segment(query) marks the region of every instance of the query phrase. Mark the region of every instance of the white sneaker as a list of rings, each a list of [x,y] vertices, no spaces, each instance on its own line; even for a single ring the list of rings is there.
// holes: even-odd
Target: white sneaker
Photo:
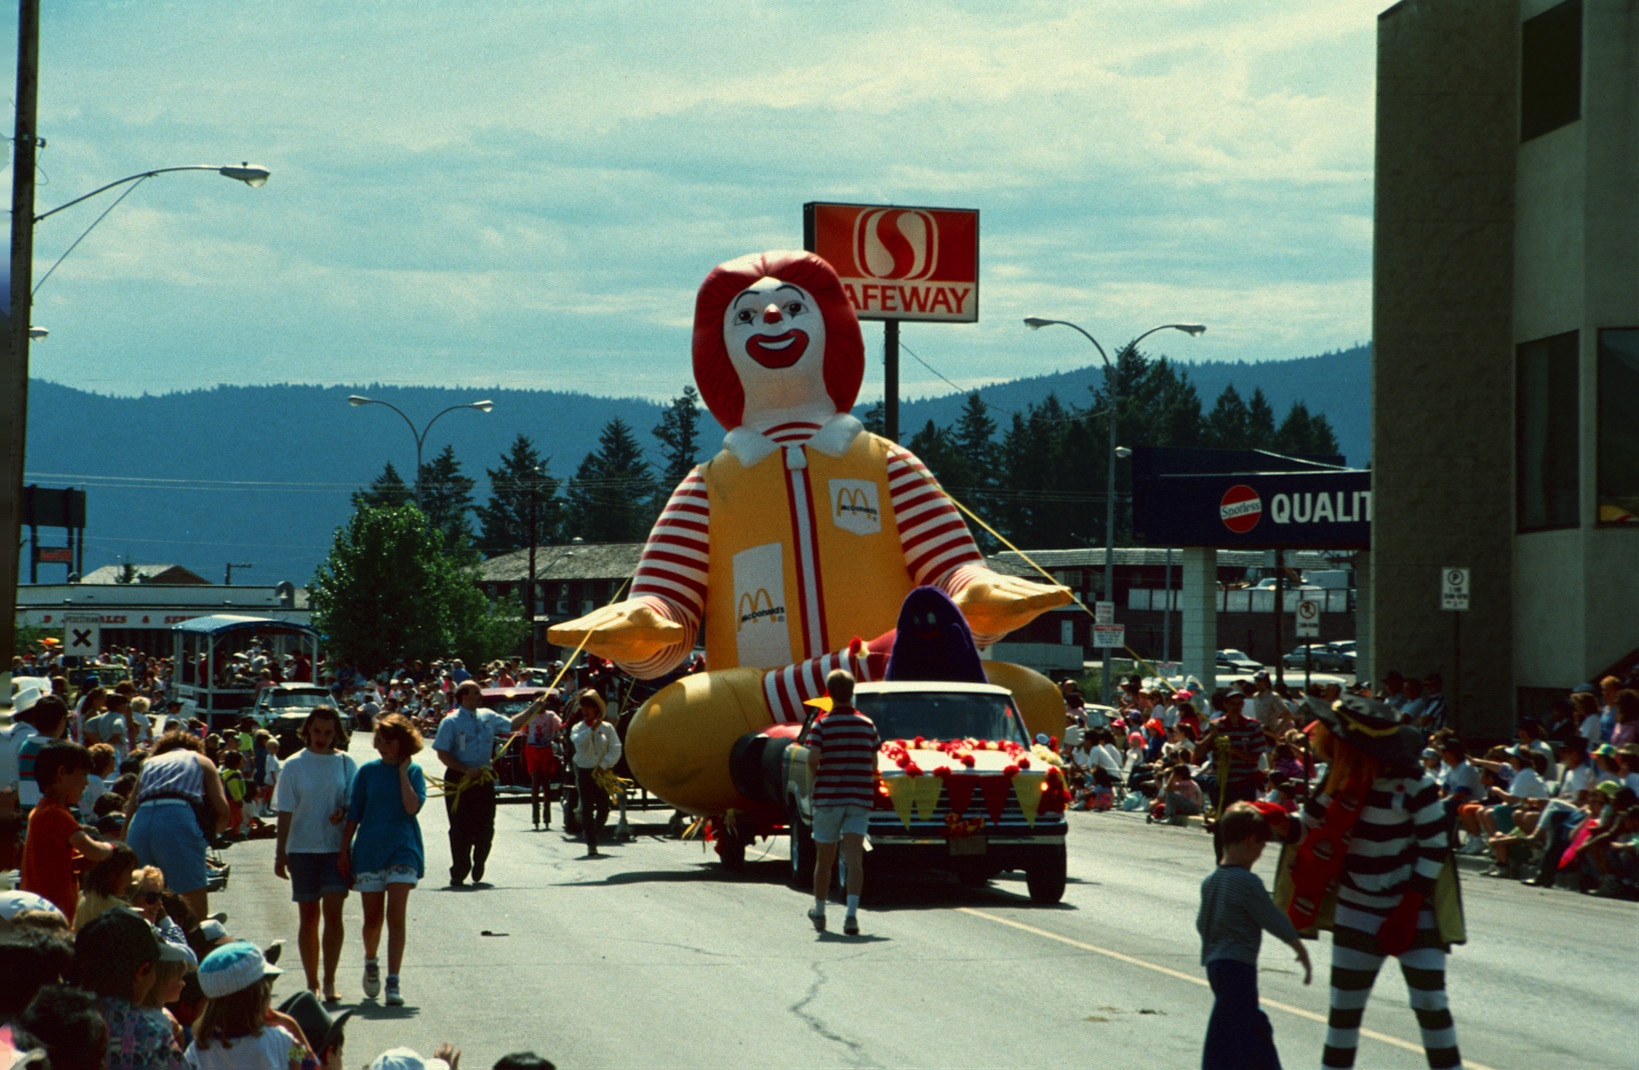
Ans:
[[[401,994],[397,978],[389,978],[387,985],[384,1003],[388,1006],[404,1006],[404,1000]]]
[[[363,995],[367,998],[374,998],[379,995],[381,988],[381,973],[378,961],[374,960],[367,960],[364,969],[362,984]]]

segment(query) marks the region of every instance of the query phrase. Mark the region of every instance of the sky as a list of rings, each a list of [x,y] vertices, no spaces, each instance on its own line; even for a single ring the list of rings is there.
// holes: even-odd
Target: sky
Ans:
[[[1087,342],[1070,330],[1026,331],[1025,315],[1076,321],[1111,350],[1158,323],[1201,322],[1206,334],[1152,336],[1151,351],[1196,361],[1286,359],[1347,347],[1369,339],[1375,20],[1389,0],[998,2],[661,3],[410,0],[75,0],[42,4],[37,212],[128,174],[179,164],[262,164],[273,177],[257,190],[207,172],[160,175],[143,183],[106,216],[38,290],[32,321],[51,333],[32,347],[31,375],[108,395],[160,394],[228,383],[400,384],[569,390],[668,399],[690,380],[689,333],[695,290],[711,266],[749,252],[801,246],[801,204],[817,200],[979,209],[981,224],[980,322],[904,326],[903,394],[920,397],[1097,362]],[[118,189],[51,217],[35,230],[36,280],[119,195]],[[881,325],[864,325],[870,365],[862,401],[880,397]],[[14,70],[16,5],[7,5],[0,36]]]

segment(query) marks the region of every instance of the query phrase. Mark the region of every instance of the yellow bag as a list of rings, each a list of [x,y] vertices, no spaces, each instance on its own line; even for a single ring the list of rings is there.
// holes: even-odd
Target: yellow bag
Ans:
[[[1448,944],[1466,943],[1466,924],[1454,857],[1448,850],[1435,884],[1432,907],[1441,941]],[[1277,907],[1286,912],[1294,893],[1292,870],[1297,854],[1297,845],[1283,845],[1277,870],[1273,899]],[[1316,926],[1299,933],[1304,939],[1316,939],[1320,930],[1331,930],[1336,907],[1338,882],[1334,881],[1328,888],[1317,916]]]

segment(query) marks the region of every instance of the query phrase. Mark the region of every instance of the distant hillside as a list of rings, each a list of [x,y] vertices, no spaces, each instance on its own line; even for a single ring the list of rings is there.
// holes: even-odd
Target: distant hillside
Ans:
[[[42,380],[30,386],[27,481],[50,487],[83,486],[88,490],[87,570],[121,561],[180,564],[215,582],[228,561],[255,566],[235,575],[251,583],[306,582],[329,550],[334,530],[348,516],[350,492],[374,479],[389,460],[408,481],[414,475],[414,442],[408,425],[384,406],[349,407],[345,399],[356,392],[398,406],[421,426],[432,413],[486,397],[495,402],[494,412],[454,411],[439,418],[427,438],[424,455],[429,460],[450,444],[467,475],[478,480],[475,498],[488,497],[484,469],[494,466],[520,430],[531,437],[558,478],[570,476],[606,422],[619,416],[648,448],[663,406],[640,399],[510,390],[477,392],[428,387],[221,386],[184,393],[128,398],[100,396]],[[1295,399],[1328,416],[1351,463],[1364,465],[1369,455],[1369,346],[1321,356],[1260,364],[1187,364],[1206,409],[1229,381],[1244,395],[1261,386],[1279,418]],[[1083,369],[984,387],[982,397],[1004,414],[1054,393],[1081,405],[1102,369]],[[904,402],[900,421],[905,440],[928,419],[948,424],[961,409],[961,394]],[[41,581],[60,582],[63,566],[40,566]],[[715,424],[707,418],[706,452],[716,449]],[[42,531],[42,543],[59,545],[61,532]]]
[[[1341,449],[1350,464],[1363,467],[1370,458],[1370,345],[1312,357],[1260,363],[1177,363],[1195,384],[1204,411],[1209,411],[1224,387],[1232,383],[1244,399],[1256,388],[1262,388],[1279,421],[1295,401],[1302,401],[1313,412],[1323,412],[1333,426]],[[1102,364],[1050,375],[1021,379],[982,388],[981,396],[994,410],[1019,411],[1053,393],[1068,404],[1086,405],[1090,389],[1103,385]],[[953,422],[959,414],[965,395],[950,395],[901,403],[901,437],[906,441],[930,419],[941,426]],[[1006,418],[997,420],[1005,428]]]

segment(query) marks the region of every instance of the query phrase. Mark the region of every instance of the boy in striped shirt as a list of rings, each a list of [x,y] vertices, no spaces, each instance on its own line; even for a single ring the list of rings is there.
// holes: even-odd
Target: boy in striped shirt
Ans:
[[[853,936],[859,932],[857,910],[863,882],[863,844],[875,788],[876,760],[880,741],[873,721],[852,706],[855,679],[848,671],[839,669],[828,674],[825,685],[833,707],[818,718],[807,733],[807,759],[813,786],[813,835],[816,847],[814,882],[815,903],[807,915],[818,933],[826,930],[825,908],[840,838],[847,867],[847,910],[843,933]]]

